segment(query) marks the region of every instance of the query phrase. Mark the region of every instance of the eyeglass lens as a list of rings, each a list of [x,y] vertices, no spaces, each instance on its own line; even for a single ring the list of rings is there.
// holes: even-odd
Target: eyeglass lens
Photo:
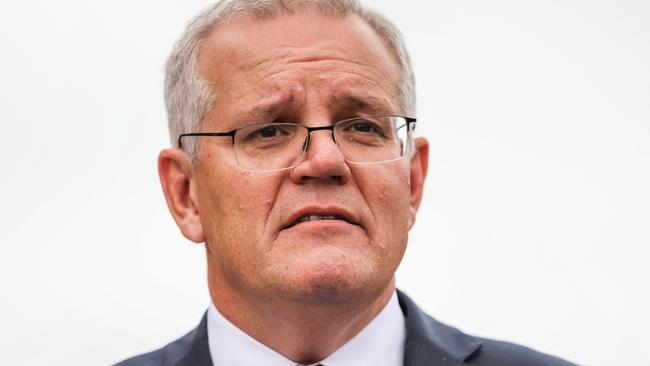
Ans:
[[[283,123],[270,123],[265,124],[246,126],[237,130],[234,141],[234,148],[239,165],[246,169],[255,170],[271,170],[289,168],[299,163],[302,158],[306,141],[310,132],[306,126],[297,124]],[[337,143],[342,154],[347,161],[355,163],[366,163],[383,162],[398,159],[404,155],[407,144],[408,130],[404,118],[388,116],[389,117],[365,117],[346,120],[336,123],[333,128],[334,139]]]

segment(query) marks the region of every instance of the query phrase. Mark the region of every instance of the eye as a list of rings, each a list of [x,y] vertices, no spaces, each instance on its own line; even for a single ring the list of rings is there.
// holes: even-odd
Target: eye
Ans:
[[[283,124],[269,124],[267,125],[257,126],[253,126],[247,133],[248,139],[259,140],[267,140],[279,138],[292,134],[290,127]]]
[[[296,134],[296,127],[290,124],[282,123],[271,123],[269,124],[244,126],[238,130],[236,136],[236,142],[240,144],[263,144],[278,143],[292,139]]]
[[[267,126],[257,131],[257,133],[260,137],[265,138],[269,138],[277,136],[279,132],[278,128],[273,126]]]
[[[353,119],[346,122],[348,123],[343,123],[340,127],[343,132],[347,134],[365,135],[372,136],[383,136],[385,133],[385,128],[383,125],[386,123],[380,118],[361,118],[357,119]]]
[[[379,132],[376,126],[373,125],[369,123],[363,122],[357,122],[351,127],[357,132]]]

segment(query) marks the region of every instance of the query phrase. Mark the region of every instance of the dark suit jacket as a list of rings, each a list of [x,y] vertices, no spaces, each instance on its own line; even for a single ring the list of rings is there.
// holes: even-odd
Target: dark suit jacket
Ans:
[[[417,307],[413,301],[404,294],[398,291],[399,304],[405,316],[406,334],[404,366],[459,366],[463,365],[486,366],[569,366],[573,364],[551,356],[514,344],[467,335],[454,328],[441,323],[430,317]],[[120,363],[115,366],[212,366],[208,343],[207,328],[207,316],[204,315],[199,325],[188,334],[158,350],[131,358]]]

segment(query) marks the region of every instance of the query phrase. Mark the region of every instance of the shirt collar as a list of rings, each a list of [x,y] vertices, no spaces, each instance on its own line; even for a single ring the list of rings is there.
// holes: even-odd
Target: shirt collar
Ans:
[[[406,336],[404,317],[400,309],[396,293],[395,292],[383,310],[363,329],[358,334],[336,351],[320,362],[325,366],[397,366],[402,365],[404,357],[404,344]],[[251,337],[231,323],[211,304],[208,310],[207,329],[210,353],[214,366],[243,366],[254,365],[277,366],[296,366],[294,362]]]

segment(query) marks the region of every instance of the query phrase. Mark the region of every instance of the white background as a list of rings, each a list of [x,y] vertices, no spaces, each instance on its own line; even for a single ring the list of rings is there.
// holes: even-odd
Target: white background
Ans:
[[[388,14],[402,28],[413,56],[418,83],[420,132],[431,141],[431,162],[424,201],[397,283],[431,314],[470,333],[510,340],[587,365],[650,365],[648,349],[650,220],[650,2],[642,0],[507,0],[377,1],[367,2]],[[178,232],[164,204],[155,169],[157,152],[169,144],[162,96],[163,62],[187,20],[209,3],[197,0],[81,1],[3,0],[0,4],[0,363],[7,365],[104,365],[163,345],[196,325],[208,303],[202,246],[189,244]]]

